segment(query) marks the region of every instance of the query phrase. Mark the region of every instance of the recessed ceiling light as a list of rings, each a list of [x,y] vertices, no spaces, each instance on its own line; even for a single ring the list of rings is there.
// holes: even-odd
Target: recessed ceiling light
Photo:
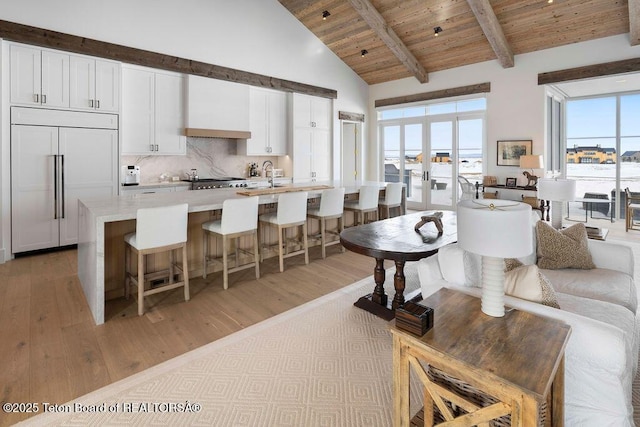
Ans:
[[[441,31],[442,33],[443,29],[439,26],[435,27],[434,28],[434,36],[438,36]]]
[[[326,10],[322,12],[322,16],[323,20],[325,20],[331,15],[329,11]]]
[[[615,83],[624,83],[628,80],[624,79],[619,79],[621,80],[616,80]]]
[[[362,49],[364,50],[361,50],[361,56],[364,57],[367,53],[368,55],[368,51],[366,49]]]

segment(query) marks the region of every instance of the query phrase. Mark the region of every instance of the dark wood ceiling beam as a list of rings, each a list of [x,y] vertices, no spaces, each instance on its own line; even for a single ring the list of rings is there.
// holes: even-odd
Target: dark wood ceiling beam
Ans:
[[[640,0],[628,0],[629,21],[630,35],[630,43],[632,46],[640,44]]]
[[[427,72],[417,59],[387,23],[382,16],[368,0],[349,0],[349,2],[360,15],[393,53],[411,72],[420,83],[428,83],[428,76]]]
[[[488,0],[466,0],[481,27],[487,39],[496,55],[499,62],[503,68],[509,68],[514,66],[514,57],[512,51],[501,26]]]
[[[440,90],[385,99],[375,100],[375,108],[381,107],[399,105],[408,103],[419,102],[438,99],[448,98],[458,96],[468,95],[482,93],[487,93],[491,91],[491,86],[490,81],[486,83],[483,83],[459,87]]]
[[[7,40],[43,47],[108,59],[130,64],[145,66],[153,68],[200,76],[289,92],[295,92],[333,99],[337,99],[337,91],[305,84],[216,65],[144,50],[58,32],[36,27],[0,20],[0,38]]]
[[[542,73],[538,74],[538,85],[550,84],[599,77],[640,71],[640,58],[629,59],[592,65]]]

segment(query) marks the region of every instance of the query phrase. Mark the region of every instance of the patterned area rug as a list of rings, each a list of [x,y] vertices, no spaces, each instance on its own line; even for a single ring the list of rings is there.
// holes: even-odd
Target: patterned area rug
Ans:
[[[96,391],[55,409],[60,412],[40,415],[21,423],[25,425],[148,425],[291,426],[387,426],[392,424],[392,344],[387,322],[353,306],[357,298],[373,291],[373,278],[368,278],[340,290]],[[640,427],[640,375],[633,383],[634,422]],[[419,288],[415,265],[406,265],[407,292]],[[635,279],[640,286],[640,245],[623,242],[633,247],[636,260]],[[386,291],[392,298],[393,269],[388,269],[385,283]],[[419,396],[412,396],[412,413],[420,407]],[[414,379],[413,390],[420,389]]]
[[[24,425],[175,425],[258,426],[387,426],[392,424],[392,341],[387,322],[352,305],[359,297],[372,292],[374,285],[373,278],[368,278],[301,306],[84,396],[55,409],[66,412],[40,415],[25,421]],[[405,270],[407,293],[419,287],[415,266],[408,264]],[[389,298],[393,297],[393,269],[388,269],[385,284]],[[418,411],[416,400],[411,407]]]

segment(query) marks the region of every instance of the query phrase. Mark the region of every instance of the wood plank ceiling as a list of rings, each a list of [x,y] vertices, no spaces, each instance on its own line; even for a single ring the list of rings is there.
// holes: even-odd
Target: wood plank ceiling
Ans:
[[[487,0],[279,0],[279,2],[370,85],[414,76],[421,82],[428,82],[428,73],[495,59],[504,67],[514,67],[514,55],[615,35],[629,33],[630,45],[640,44],[640,0],[551,0]],[[436,27],[443,28],[438,36],[434,37]],[[330,15],[323,19],[323,11]]]

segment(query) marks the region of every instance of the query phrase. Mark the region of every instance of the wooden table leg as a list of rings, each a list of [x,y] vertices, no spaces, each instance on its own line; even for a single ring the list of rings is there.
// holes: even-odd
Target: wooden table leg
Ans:
[[[384,267],[384,259],[376,259],[376,265],[374,269],[374,280],[376,285],[373,293],[371,298],[373,302],[381,305],[387,307],[388,297],[385,293],[384,286],[385,277],[386,275]]]
[[[405,261],[403,260],[396,260],[395,263],[396,267],[396,271],[394,277],[394,282],[395,294],[394,298],[392,302],[392,309],[394,310],[403,305],[405,301],[404,297],[405,281],[404,269]]]

